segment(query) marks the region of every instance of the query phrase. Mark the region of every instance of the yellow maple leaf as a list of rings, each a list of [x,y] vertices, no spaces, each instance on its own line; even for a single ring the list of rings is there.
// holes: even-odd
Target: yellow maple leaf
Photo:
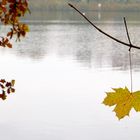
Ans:
[[[110,106],[114,106],[115,104],[115,107],[113,111],[115,112],[117,117],[119,118],[117,119],[121,119],[125,117],[125,116],[129,116],[129,114],[132,108],[136,109],[134,110],[136,111],[140,111],[140,91],[138,91],[131,93],[128,89],[127,87],[123,88],[113,88],[113,91],[111,92],[107,92],[106,91],[107,95],[104,100],[103,103],[104,104]]]

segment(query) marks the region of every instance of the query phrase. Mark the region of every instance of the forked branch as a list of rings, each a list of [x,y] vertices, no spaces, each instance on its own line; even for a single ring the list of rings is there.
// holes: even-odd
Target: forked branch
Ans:
[[[130,48],[140,49],[140,47],[138,46],[136,46],[129,42],[129,43],[124,42],[114,37],[107,33],[102,30],[92,22],[80,11],[74,6],[72,4],[68,3],[68,5],[74,9],[76,11],[83,17],[84,17],[86,21],[87,21],[96,29],[103,34],[115,41],[119,43],[129,47]]]

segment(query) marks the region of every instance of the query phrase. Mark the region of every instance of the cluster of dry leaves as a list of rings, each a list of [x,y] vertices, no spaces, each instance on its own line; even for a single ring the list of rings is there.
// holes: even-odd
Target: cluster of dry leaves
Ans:
[[[15,91],[14,87],[15,83],[15,80],[11,80],[11,82],[8,82],[4,80],[6,79],[1,79],[0,81],[0,85],[2,93],[0,94],[0,98],[3,100],[5,100],[7,96],[7,94],[14,93]]]
[[[30,12],[28,7],[28,3],[27,0],[2,0],[2,2],[0,4],[0,19],[2,24],[10,26],[10,30],[5,37],[0,37],[1,38],[0,41],[0,46],[5,47],[12,48],[12,44],[10,42],[10,38],[11,40],[14,34],[17,38],[17,40],[20,40],[21,35],[23,38],[29,30],[28,25],[27,25],[24,23],[20,22],[20,18],[25,15],[26,12]]]
[[[29,28],[27,24],[21,22],[20,19],[22,17],[28,12],[30,13],[30,11],[28,7],[28,1],[26,0],[1,0],[0,5],[0,20],[3,25],[8,25],[7,27],[10,29],[8,33],[4,36],[0,36],[0,45],[1,47],[5,47],[12,48],[12,43],[11,45],[10,40],[14,37],[12,36],[16,36],[16,40],[20,41],[21,36],[22,37],[25,37],[26,34],[29,30]],[[2,100],[5,100],[8,94],[15,92],[14,86],[15,82],[15,80],[11,80],[11,82],[8,82],[4,80],[6,79],[1,79],[0,82],[0,86],[1,90],[0,97]]]

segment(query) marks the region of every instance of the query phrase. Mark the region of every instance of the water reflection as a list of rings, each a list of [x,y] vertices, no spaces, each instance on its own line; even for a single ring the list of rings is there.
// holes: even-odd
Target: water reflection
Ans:
[[[99,33],[88,24],[82,23],[76,23],[72,24],[64,23],[57,23],[55,24],[35,25],[33,24],[30,26],[31,30],[28,36],[21,42],[14,44],[14,48],[10,52],[11,52],[19,57],[23,57],[23,58],[27,57],[35,61],[40,61],[50,55],[54,54],[60,57],[70,57],[74,60],[86,67],[95,67],[99,68],[104,67],[111,67],[117,69],[127,70],[129,68],[128,53],[128,48],[117,43],[109,39],[103,35]],[[106,23],[102,24],[98,23],[101,28],[119,39],[123,40],[127,42],[127,39],[124,31],[124,25],[119,23]],[[139,40],[136,40],[138,35],[140,35],[139,30],[140,27],[135,24],[130,24],[129,27],[131,33],[132,39],[133,44],[139,44]],[[133,64],[135,69],[140,69],[140,56],[139,50],[133,50]],[[1,54],[4,51],[9,51],[9,49],[5,50],[6,49],[1,49]]]
[[[105,91],[109,91],[111,87],[130,87],[130,79],[128,71],[121,71],[128,69],[128,48],[125,47],[113,42],[93,29],[87,24],[58,24],[52,23],[54,24],[35,25],[31,25],[31,30],[27,38],[26,38],[19,43],[15,43],[13,49],[1,48],[0,52],[1,76],[5,78],[16,79],[16,94],[11,96],[4,102],[0,102],[1,109],[0,110],[0,120],[1,140],[9,140],[13,138],[15,140],[23,140],[27,139],[34,140],[85,140],[111,140],[117,135],[117,139],[122,140],[126,139],[130,140],[134,138],[138,140],[140,136],[139,129],[140,115],[133,111],[130,118],[126,117],[123,121],[118,121],[110,109],[100,104],[105,96]],[[123,25],[117,24],[99,24],[100,27],[118,37],[124,40],[127,40],[122,32],[123,30]],[[131,37],[134,43],[139,44],[137,37],[140,33],[138,31],[140,26],[131,25],[130,27]],[[139,58],[140,58],[138,50],[133,50],[134,66],[139,70],[140,63]],[[139,90],[139,82],[140,72],[133,72],[134,82],[134,89]],[[113,69],[122,69],[118,72]]]

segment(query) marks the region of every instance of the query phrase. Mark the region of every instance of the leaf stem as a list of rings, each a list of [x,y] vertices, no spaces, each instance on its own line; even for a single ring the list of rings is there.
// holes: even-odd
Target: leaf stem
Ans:
[[[131,48],[130,49],[129,54],[129,58],[130,70],[130,78],[131,90],[131,94],[133,91],[133,76],[132,65],[132,61]]]

